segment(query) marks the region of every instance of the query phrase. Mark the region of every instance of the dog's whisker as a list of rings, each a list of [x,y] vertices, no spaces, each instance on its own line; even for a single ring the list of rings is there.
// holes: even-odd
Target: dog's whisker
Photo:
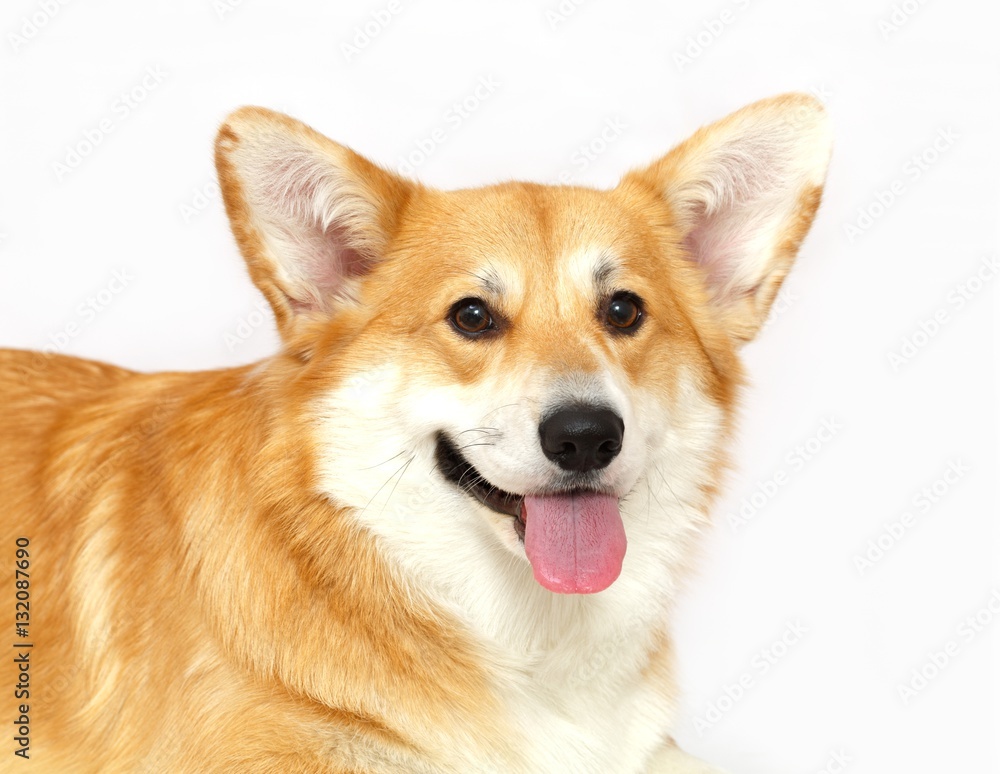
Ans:
[[[406,453],[406,450],[403,450],[389,458],[377,464],[359,469],[361,471],[370,470],[379,467],[386,464],[391,461],[397,459]]]
[[[391,474],[375,492],[361,510],[360,514],[365,513],[370,505],[377,497],[382,490],[399,474],[404,471],[413,460],[415,456],[411,455],[404,463]]]
[[[473,442],[464,445],[460,447],[458,447],[460,451],[473,447],[484,446],[494,446],[497,444],[490,442]]]
[[[479,428],[471,428],[462,431],[458,433],[459,436],[467,433],[474,432],[478,432],[486,434],[499,434],[499,428],[487,427],[481,427]]]
[[[485,482],[481,475],[470,470],[463,474],[457,482],[459,486],[467,491],[469,491],[478,484]],[[463,483],[467,477],[471,478],[473,480],[468,484]]]
[[[404,464],[398,476],[392,476],[396,479],[394,484],[383,504],[382,508],[379,513],[380,517],[384,512],[386,507],[391,500],[399,483],[405,475],[409,466],[413,461],[415,457],[411,456]]]
[[[504,409],[519,405],[519,402],[513,402],[511,403],[505,404],[495,408],[486,414],[486,418]]]
[[[688,517],[692,516],[685,505],[677,496],[663,472],[660,465],[656,465],[653,469],[657,472],[664,484],[670,492],[674,499]],[[657,502],[660,507],[663,507],[658,498],[657,497]]]

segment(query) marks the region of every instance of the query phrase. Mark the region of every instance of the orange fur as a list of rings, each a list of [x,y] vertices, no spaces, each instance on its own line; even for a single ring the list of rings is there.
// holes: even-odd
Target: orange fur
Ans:
[[[12,552],[17,536],[30,537],[32,558],[32,758],[38,771],[130,771],[361,772],[453,770],[448,748],[467,739],[496,761],[518,761],[513,719],[507,715],[486,646],[455,611],[445,607],[395,564],[353,512],[320,490],[315,425],[319,402],[368,364],[398,352],[444,384],[485,385],[538,363],[558,371],[592,373],[612,361],[631,384],[677,402],[688,379],[723,418],[719,443],[706,463],[712,472],[699,505],[708,506],[715,493],[742,374],[736,348],[758,330],[820,203],[820,185],[806,186],[778,237],[773,271],[724,311],[685,250],[693,213],[668,192],[715,130],[707,128],[656,165],[630,174],[612,191],[515,183],[446,193],[403,181],[289,118],[250,107],[237,112],[219,132],[217,164],[229,218],[252,277],[274,308],[285,349],[260,365],[209,372],[144,374],[69,357],[0,350],[0,491],[3,495],[0,550]],[[348,217],[322,228],[352,245],[338,260],[366,265],[363,275],[346,279],[346,301],[309,296],[302,277],[277,269],[259,204],[245,176],[258,142],[291,137],[348,175],[345,189],[368,219]],[[552,285],[567,255],[612,246],[632,289],[648,302],[648,320],[637,336],[609,339],[590,299]],[[505,338],[471,347],[440,321],[452,301],[478,292],[474,275],[483,259],[518,266],[521,290],[488,298],[509,326]],[[662,630],[651,645],[644,675],[671,700],[670,642]],[[9,658],[1,672],[6,686],[17,680]],[[12,589],[13,571],[5,560],[2,587]],[[325,185],[303,166],[308,185]]]
[[[131,770],[156,755],[156,770],[283,770],[278,761],[292,754],[305,761],[336,745],[412,747],[419,730],[452,719],[488,737],[495,733],[486,678],[475,662],[475,648],[444,613],[421,604],[416,589],[403,590],[368,539],[332,504],[311,493],[308,456],[297,436],[301,413],[318,383],[303,376],[284,379],[291,364],[276,361],[264,379],[252,380],[247,367],[212,373],[140,375],[71,358],[52,356],[43,375],[24,385],[15,376],[29,353],[0,352],[5,394],[2,490],[12,495],[2,537],[6,546],[23,533],[36,550],[32,587],[34,644],[37,655],[34,754],[42,762],[58,750],[100,749],[92,770]],[[385,604],[406,594],[415,597],[412,608]],[[336,664],[318,655],[335,645]],[[428,671],[437,675],[432,685],[415,678]],[[97,480],[89,471],[103,469],[107,476]]]

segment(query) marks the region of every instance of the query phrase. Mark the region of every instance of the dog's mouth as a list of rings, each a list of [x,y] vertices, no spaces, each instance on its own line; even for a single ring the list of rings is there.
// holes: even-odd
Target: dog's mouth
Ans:
[[[463,456],[453,442],[440,432],[437,437],[436,452],[437,464],[445,478],[483,505],[500,514],[514,517],[514,527],[519,537],[523,542],[525,535],[524,496],[508,492],[493,485]]]
[[[512,517],[515,531],[532,566],[535,579],[544,587],[557,593],[595,593],[609,587],[621,572],[626,546],[626,539],[617,496],[610,493],[581,489],[540,494],[515,494],[494,486],[464,457],[454,443],[442,432],[436,438],[436,462],[444,477],[465,493],[496,513]]]

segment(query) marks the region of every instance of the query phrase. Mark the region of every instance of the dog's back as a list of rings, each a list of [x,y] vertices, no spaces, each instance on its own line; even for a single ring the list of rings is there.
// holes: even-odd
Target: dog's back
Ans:
[[[114,385],[127,378],[131,372],[114,366],[62,355],[0,348],[0,394],[4,395],[0,407],[0,422],[4,443],[0,450],[0,477],[9,475],[9,471],[22,470],[30,459],[38,455],[41,442],[58,423]]]
[[[58,491],[58,480],[50,477],[59,445],[58,439],[113,387],[129,377],[130,371],[109,365],[66,356],[26,351],[0,349],[0,456],[0,489],[4,494],[2,525],[5,544],[12,544],[16,536],[44,523],[51,516],[42,510],[49,499],[63,497],[70,493]],[[95,446],[88,446],[88,457],[96,453]]]
[[[79,452],[79,469],[73,470],[66,454],[72,454],[74,428],[101,398],[130,375],[127,370],[63,355],[0,349],[0,490],[3,494],[0,521],[3,588],[15,589],[15,554],[23,557],[25,570],[18,574],[20,614],[14,622],[13,603],[4,606],[7,632],[19,634],[17,652],[28,658],[22,678],[20,665],[4,659],[4,685],[19,685],[18,706],[28,709],[19,715],[29,720],[30,741],[25,752],[37,770],[53,770],[70,762],[48,756],[46,766],[38,767],[40,747],[46,743],[42,724],[70,703],[67,691],[71,685],[67,645],[73,630],[72,622],[66,617],[67,586],[71,577],[68,559],[79,529],[74,517],[81,487],[94,483],[103,447],[99,438],[88,436]]]

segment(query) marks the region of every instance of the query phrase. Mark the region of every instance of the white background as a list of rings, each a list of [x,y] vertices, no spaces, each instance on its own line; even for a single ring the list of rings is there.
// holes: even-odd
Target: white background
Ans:
[[[246,277],[212,183],[212,134],[228,111],[247,102],[284,110],[390,167],[398,166],[438,131],[434,146],[414,172],[427,183],[453,188],[515,178],[610,186],[626,168],[652,160],[701,124],[759,98],[788,90],[813,91],[828,105],[837,139],[825,200],[773,323],[744,351],[754,381],[746,394],[737,459],[697,576],[680,606],[677,634],[683,700],[678,737],[687,748],[740,774],[837,771],[864,773],[999,772],[1000,616],[985,607],[1000,583],[997,482],[997,303],[1000,280],[980,262],[997,258],[997,76],[996,3],[876,0],[822,3],[764,0],[679,3],[577,1],[473,3],[456,0],[398,0],[384,25],[372,21],[386,2],[168,2],[5,0],[0,25],[0,345],[61,351],[146,370],[217,368],[265,357],[278,346],[272,322],[252,314],[261,299]],[[872,567],[859,569],[855,558],[906,512],[909,525]],[[899,688],[950,642],[948,663],[907,701]],[[968,470],[927,508],[922,494],[953,464]],[[481,77],[497,84],[458,121],[452,105],[471,100]],[[732,518],[758,492],[756,512],[737,529]],[[806,628],[791,646],[776,645],[789,624]],[[111,128],[87,154],[85,142],[102,124]],[[118,294],[109,291],[116,270],[131,278]],[[985,622],[971,637],[965,619],[979,612]],[[842,428],[813,442],[825,419]],[[905,341],[923,345],[893,364]],[[764,671],[763,649],[780,656]],[[92,296],[101,310],[80,312]],[[131,108],[120,96],[137,89]]]

